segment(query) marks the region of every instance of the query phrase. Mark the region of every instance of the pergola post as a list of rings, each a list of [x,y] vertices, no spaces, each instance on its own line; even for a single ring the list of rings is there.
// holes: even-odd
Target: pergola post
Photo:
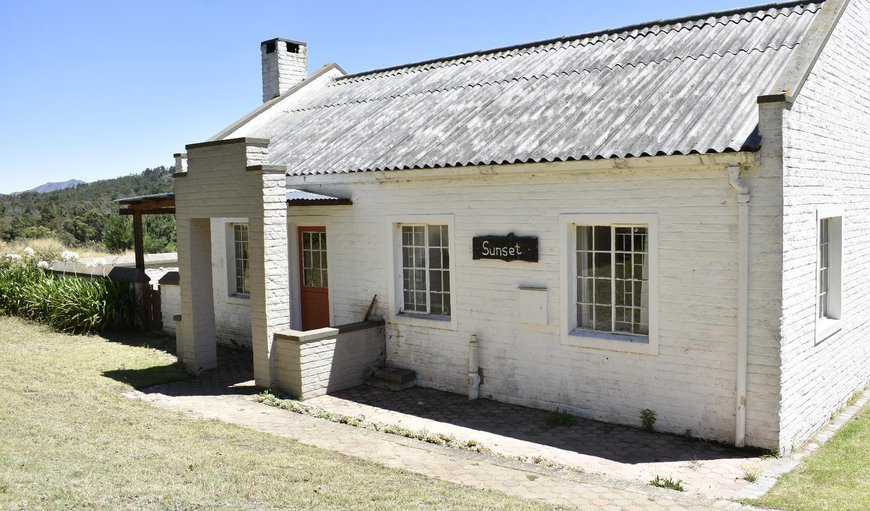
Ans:
[[[133,214],[133,233],[134,241],[135,263],[135,267],[139,270],[145,271],[144,251],[143,228],[142,211],[136,210]]]

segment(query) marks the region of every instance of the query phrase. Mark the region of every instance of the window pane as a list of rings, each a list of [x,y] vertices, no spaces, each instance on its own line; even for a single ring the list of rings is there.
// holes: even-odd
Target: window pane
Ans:
[[[594,251],[611,251],[611,226],[594,226]]]
[[[594,253],[594,267],[593,272],[595,277],[604,277],[611,278],[611,253]]]
[[[430,226],[429,230],[429,234],[428,241],[430,247],[437,247],[441,245],[441,231],[440,226]]]
[[[593,307],[590,305],[578,305],[577,310],[578,327],[588,329],[594,329],[593,316]]]
[[[303,249],[310,249],[311,247],[311,233],[309,232],[303,232]]]
[[[429,254],[430,268],[441,268],[441,259],[442,249],[438,248],[429,248]]]
[[[577,250],[591,251],[593,246],[593,228],[590,226],[577,226]]]
[[[596,330],[611,331],[612,325],[612,310],[610,306],[602,307],[604,306],[595,306],[594,309],[595,319],[593,328]]]
[[[324,233],[320,233],[321,249],[321,250],[325,251],[327,249],[326,238],[326,234]]]
[[[577,299],[578,303],[589,304],[594,303],[594,280],[592,279],[580,277],[578,280],[578,290]]]
[[[440,295],[434,292],[430,297],[430,313],[434,315],[441,315],[443,311],[441,302]]]
[[[587,277],[591,277],[593,273],[592,254],[587,252],[581,252],[577,254],[577,268],[579,276]]]
[[[606,305],[608,306],[612,304],[612,284],[610,279],[595,279],[594,291],[595,295],[594,303],[598,305]]]
[[[430,271],[430,277],[429,281],[430,285],[430,291],[440,292],[442,290],[441,279],[441,272],[436,270],[437,271]]]

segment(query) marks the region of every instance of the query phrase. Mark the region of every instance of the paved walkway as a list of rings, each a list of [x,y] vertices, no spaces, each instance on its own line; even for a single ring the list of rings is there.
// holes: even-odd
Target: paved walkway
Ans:
[[[586,473],[559,470],[489,455],[451,449],[401,437],[334,423],[260,404],[253,399],[256,392],[246,367],[250,363],[243,358],[237,362],[225,361],[222,370],[205,374],[193,380],[153,387],[145,392],[131,392],[130,396],[142,399],[160,407],[180,411],[197,418],[217,419],[252,429],[293,439],[306,444],[369,460],[388,467],[406,470],[450,482],[499,491],[516,496],[540,500],[583,510],[610,511],[649,511],[680,510],[703,511],[717,509],[750,509],[730,502],[707,500],[694,496]]]
[[[577,418],[575,425],[558,427],[548,425],[549,412],[490,400],[471,401],[465,396],[417,387],[400,393],[366,386],[362,386],[331,395],[314,398],[304,403],[353,417],[364,416],[368,421],[401,426],[408,429],[452,436],[460,441],[473,440],[502,456],[555,463],[580,469],[584,472],[645,484],[656,476],[682,480],[687,491],[713,498],[736,498],[749,484],[744,477],[748,470],[760,475],[775,459],[759,457],[761,453],[670,435],[651,433],[633,428]]]

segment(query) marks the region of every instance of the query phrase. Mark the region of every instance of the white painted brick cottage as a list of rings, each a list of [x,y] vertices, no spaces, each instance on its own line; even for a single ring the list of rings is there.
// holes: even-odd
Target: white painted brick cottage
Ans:
[[[870,28],[870,0],[832,0],[768,5],[527,44],[349,75],[334,63],[308,75],[305,43],[278,39],[262,43],[264,105],[207,141],[191,145],[178,157],[175,184],[181,293],[177,328],[179,357],[192,372],[216,367],[215,340],[252,346],[257,385],[281,387],[303,397],[359,383],[361,375],[379,363],[416,370],[417,384],[615,422],[638,424],[640,409],[655,410],[662,430],[784,451],[803,442],[870,379]]]

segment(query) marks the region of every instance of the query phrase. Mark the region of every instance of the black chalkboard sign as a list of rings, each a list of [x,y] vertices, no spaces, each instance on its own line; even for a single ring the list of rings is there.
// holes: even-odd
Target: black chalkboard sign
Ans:
[[[518,237],[512,233],[505,236],[482,236],[473,238],[473,260],[491,259],[506,261],[515,261],[538,262],[538,237]]]

